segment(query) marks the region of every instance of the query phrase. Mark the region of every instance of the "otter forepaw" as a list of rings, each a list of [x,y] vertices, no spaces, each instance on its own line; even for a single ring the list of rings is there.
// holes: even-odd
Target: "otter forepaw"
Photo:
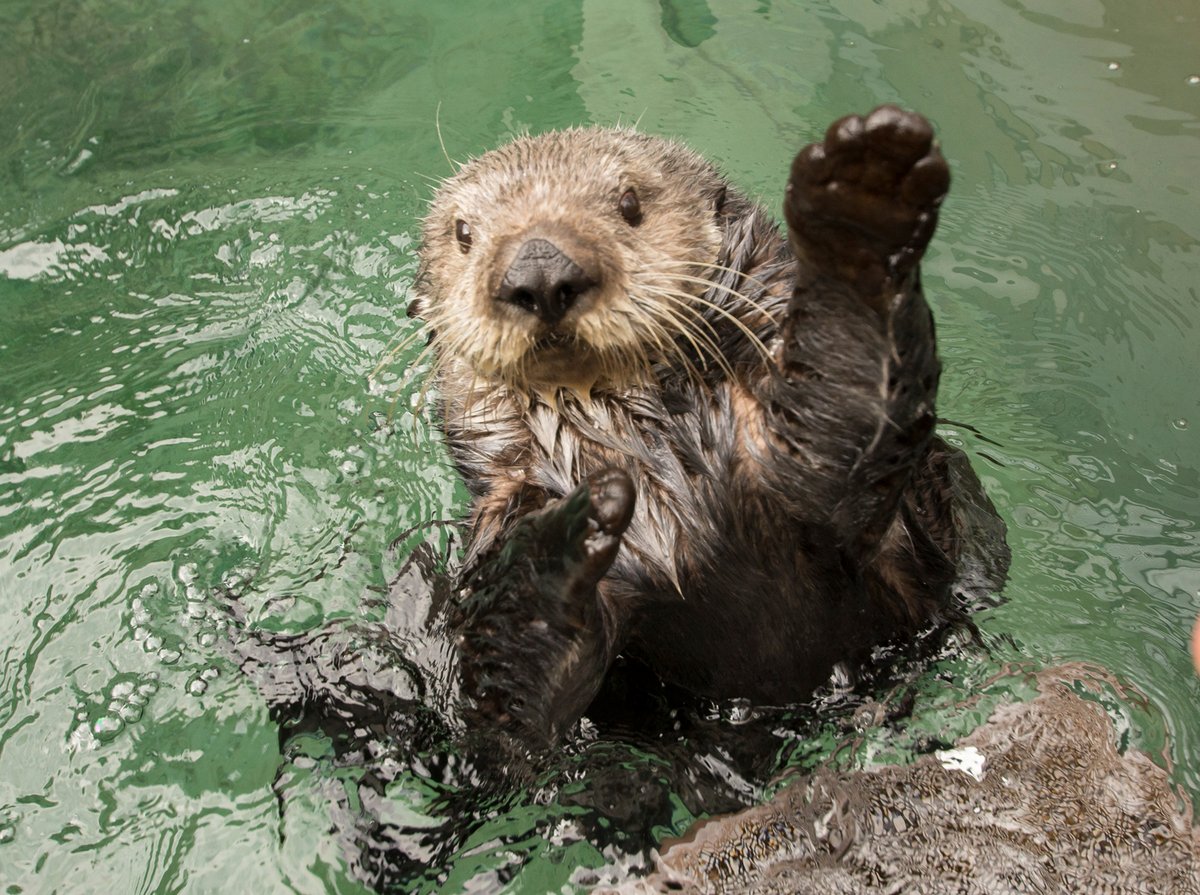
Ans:
[[[847,281],[861,284],[864,279],[902,281],[917,265],[936,227],[937,211],[949,187],[949,169],[934,140],[932,128],[925,117],[885,104],[864,118],[853,114],[831,124],[823,142],[807,146],[794,159],[785,199],[785,213],[793,246],[805,262]]]
[[[633,512],[635,489],[627,473],[607,469],[556,503],[517,522],[507,538],[467,576],[458,618],[460,666],[469,723],[474,727],[496,727],[529,748],[546,748],[579,718],[598,689],[610,663],[613,635],[598,586],[615,558]]]

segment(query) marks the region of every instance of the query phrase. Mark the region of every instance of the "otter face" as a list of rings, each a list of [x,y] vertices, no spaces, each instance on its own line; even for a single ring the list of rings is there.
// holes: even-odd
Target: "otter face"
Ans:
[[[626,129],[577,129],[518,139],[469,163],[439,188],[424,224],[416,312],[428,322],[443,364],[464,363],[473,375],[524,391],[552,392],[561,387],[585,393],[597,386],[617,387],[641,379],[655,361],[677,355],[676,338],[682,335],[694,341],[704,328],[696,298],[705,291],[707,266],[716,263],[722,239],[718,216],[726,185],[712,165],[678,144]]]

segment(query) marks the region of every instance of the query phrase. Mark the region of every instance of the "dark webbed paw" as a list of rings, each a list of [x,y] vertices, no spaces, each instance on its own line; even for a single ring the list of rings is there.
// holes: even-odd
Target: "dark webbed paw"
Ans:
[[[467,713],[473,729],[498,728],[526,749],[550,746],[584,711],[597,690],[610,663],[612,633],[597,585],[615,558],[632,515],[635,491],[628,474],[618,470],[606,470],[547,508],[521,519],[503,542],[467,575],[465,596],[457,620],[463,689],[468,700]]]
[[[785,212],[794,249],[807,265],[876,293],[888,279],[899,286],[915,268],[936,227],[937,210],[949,187],[949,168],[934,142],[931,125],[920,115],[885,104],[866,117],[851,115],[832,123],[823,142],[808,146],[795,157],[785,200]]]

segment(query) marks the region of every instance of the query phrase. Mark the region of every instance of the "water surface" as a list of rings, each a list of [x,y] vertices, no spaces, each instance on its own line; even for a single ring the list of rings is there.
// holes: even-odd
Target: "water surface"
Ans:
[[[1015,561],[1005,603],[977,617],[992,654],[948,662],[925,677],[916,713],[930,729],[955,729],[945,708],[1008,662],[1089,661],[1108,668],[1142,697],[1113,701],[1125,743],[1158,753],[1187,792],[1200,793],[1200,691],[1184,649],[1200,600],[1200,395],[1196,383],[1200,139],[1200,21],[1189,3],[1092,2],[1072,5],[971,0],[893,3],[565,2],[526,4],[6,2],[0,9],[0,439],[0,884],[4,891],[225,891],[356,891],[330,820],[329,767],[288,768],[289,792],[280,800],[281,740],[259,692],[223,658],[224,623],[207,595],[223,581],[254,580],[246,595],[256,625],[297,632],[356,613],[402,562],[388,544],[413,524],[460,515],[466,495],[413,409],[420,383],[406,377],[409,349],[372,374],[404,335],[418,221],[434,182],[459,160],[524,130],[620,121],[685,139],[774,209],[792,153],[838,115],[898,101],[933,119],[956,178],[924,273],[946,364],[940,408],[946,435],[969,451],[1009,526]],[[571,828],[569,801],[503,809],[414,888],[548,890],[620,851]],[[438,823],[433,782],[411,774],[386,793],[389,812],[411,826]],[[680,797],[659,835],[684,828],[696,808]],[[804,754],[831,746],[833,734],[794,746]]]

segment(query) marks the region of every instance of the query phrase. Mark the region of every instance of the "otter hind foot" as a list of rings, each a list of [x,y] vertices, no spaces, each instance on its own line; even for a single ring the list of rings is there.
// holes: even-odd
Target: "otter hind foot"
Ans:
[[[794,159],[785,199],[785,213],[794,249],[809,264],[841,280],[862,285],[865,293],[877,293],[886,280],[899,285],[914,271],[936,227],[938,209],[949,187],[949,168],[937,146],[929,122],[918,114],[885,104],[865,117],[851,114],[831,124],[823,142],[807,146]]]
[[[600,685],[612,661],[609,626],[598,585],[611,566],[633,514],[635,486],[624,471],[610,469],[597,474],[565,498],[519,520],[503,543],[482,559],[466,579],[465,595],[456,620],[464,692],[468,700],[466,712],[472,727],[499,728],[523,748],[547,748],[583,714]]]

